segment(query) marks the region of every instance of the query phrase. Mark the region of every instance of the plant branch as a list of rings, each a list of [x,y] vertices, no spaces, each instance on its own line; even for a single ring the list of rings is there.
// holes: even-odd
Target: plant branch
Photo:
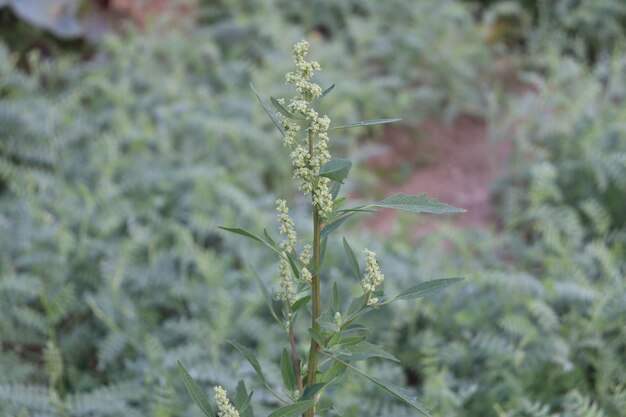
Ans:
[[[321,230],[321,220],[315,207],[313,207],[313,223],[314,228],[313,247],[313,273],[311,285],[312,309],[312,315],[311,328],[315,331],[319,331],[319,325],[316,321],[320,315],[321,306],[320,299],[320,279],[319,272],[320,268]],[[317,362],[319,351],[319,346],[313,337],[311,341],[309,356],[307,375],[307,386],[311,386],[316,383]],[[313,417],[315,411],[314,406],[305,413],[305,417]]]
[[[303,391],[303,384],[301,372],[300,367],[300,362],[298,356],[296,344],[296,339],[294,331],[294,316],[292,316],[289,326],[288,330],[291,349],[292,353],[292,357],[293,365],[299,391],[302,393]]]

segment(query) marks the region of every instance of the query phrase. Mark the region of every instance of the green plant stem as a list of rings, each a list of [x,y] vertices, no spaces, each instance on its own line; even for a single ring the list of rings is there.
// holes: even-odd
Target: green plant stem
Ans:
[[[300,364],[297,351],[296,341],[294,329],[294,320],[293,317],[290,321],[288,333],[289,333],[289,337],[292,354],[292,358],[294,370],[299,391],[302,393],[303,391],[303,384],[302,377],[300,369]]]
[[[312,278],[311,287],[312,309],[312,322],[311,326],[314,331],[319,331],[319,325],[316,321],[320,315],[320,276],[319,272],[320,268],[321,228],[321,220],[315,206],[313,210],[314,236],[313,239]],[[307,375],[307,385],[312,386],[316,381],[317,363],[319,352],[319,346],[315,340],[311,337],[311,342],[309,355]],[[315,408],[313,407],[305,412],[305,417],[313,417]]]

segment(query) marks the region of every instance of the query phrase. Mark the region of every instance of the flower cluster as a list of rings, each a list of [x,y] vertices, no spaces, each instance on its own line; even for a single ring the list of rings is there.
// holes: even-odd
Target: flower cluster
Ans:
[[[304,245],[303,249],[299,257],[299,260],[302,265],[307,266],[309,265],[312,255],[312,248],[310,244],[305,244],[307,245]]]
[[[280,244],[281,249],[288,253],[290,253],[294,250],[297,239],[297,234],[295,230],[294,222],[290,217],[288,208],[285,200],[280,199],[276,201],[276,205],[278,214],[278,218],[280,225],[279,231],[281,235],[285,235],[286,239],[282,242]]]
[[[293,280],[287,253],[283,251],[280,256],[279,267],[280,276],[281,280],[280,283],[280,288],[276,292],[275,296],[279,300],[285,301],[289,306],[293,303],[296,293],[296,289]]]
[[[217,404],[218,410],[218,417],[239,417],[239,413],[234,406],[230,404],[227,396],[227,392],[220,386],[214,386],[215,394],[215,399]]]
[[[308,53],[309,45],[307,41],[300,41],[294,45],[293,52],[292,52],[296,68],[296,72],[290,72],[286,74],[286,81],[295,85],[298,92],[300,94],[308,101],[310,101],[320,96],[322,92],[321,87],[315,83],[311,83],[308,81],[313,75],[315,71],[321,70],[319,63],[313,61],[309,62],[304,59]]]
[[[328,132],[330,120],[326,115],[320,116],[311,106],[311,102],[322,95],[322,88],[317,84],[309,81],[315,72],[321,69],[319,63],[305,60],[310,45],[305,41],[301,41],[294,46],[293,55],[296,70],[286,74],[286,83],[294,84],[298,93],[285,107],[294,117],[289,117],[279,112],[278,116],[285,132],[284,145],[292,150],[290,155],[294,169],[294,179],[300,180],[299,189],[307,194],[313,193],[313,203],[322,219],[327,217],[332,210],[332,198],[329,188],[329,179],[317,177],[321,167],[330,160],[330,154],[328,150]],[[299,139],[300,123],[306,124],[306,137]],[[285,105],[285,99],[278,99],[280,105]]]
[[[376,253],[367,249],[364,249],[365,261],[365,274],[361,282],[362,287],[367,294],[375,291],[376,287],[384,282],[384,274],[381,273],[380,268],[376,259]],[[369,304],[371,305],[378,302],[377,298],[374,297],[369,299]]]

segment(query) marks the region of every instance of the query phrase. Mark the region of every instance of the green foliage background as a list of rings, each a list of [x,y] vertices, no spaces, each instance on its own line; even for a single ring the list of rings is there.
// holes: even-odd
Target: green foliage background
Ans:
[[[218,383],[232,390],[240,377],[252,382],[254,372],[223,340],[236,339],[255,348],[270,381],[280,381],[278,340],[282,335],[267,312],[247,263],[259,266],[258,275],[270,286],[278,268],[256,248],[224,235],[216,226],[235,224],[251,229],[272,222],[275,197],[290,191],[287,157],[272,126],[249,89],[250,82],[266,94],[280,95],[291,43],[304,37],[312,40],[314,57],[323,65],[322,85],[338,84],[326,101],[327,111],[337,122],[399,116],[410,127],[431,116],[451,120],[461,112],[489,116],[494,140],[511,140],[515,154],[508,175],[497,183],[501,230],[443,230],[414,244],[400,233],[379,247],[388,290],[443,276],[467,276],[464,284],[426,301],[396,305],[369,323],[374,337],[407,365],[404,369],[372,361],[370,373],[411,386],[436,416],[538,416],[581,417],[626,415],[626,57],[622,52],[626,6],[615,0],[539,2],[541,8],[510,1],[479,5],[456,1],[308,2],[304,6],[278,0],[242,2],[206,2],[201,22],[191,30],[150,32],[105,37],[88,60],[66,53],[53,57],[13,54],[14,43],[0,48],[0,414],[10,416],[197,416],[175,369],[179,358],[205,388]],[[383,393],[348,376],[334,396],[344,416],[405,416],[408,411]],[[377,150],[358,145],[355,130],[332,137],[335,154],[362,161]],[[496,70],[499,60],[513,60],[513,74],[527,86],[522,92],[499,94],[506,86]],[[331,262],[342,249],[340,241],[328,243],[329,276],[348,276],[349,266]],[[253,399],[259,416],[276,406],[258,384]],[[360,182],[346,185],[362,193],[373,180],[360,163]],[[354,229],[349,237],[356,251],[374,238]],[[352,293],[360,284],[343,278],[342,294]],[[295,217],[307,215],[294,206]]]

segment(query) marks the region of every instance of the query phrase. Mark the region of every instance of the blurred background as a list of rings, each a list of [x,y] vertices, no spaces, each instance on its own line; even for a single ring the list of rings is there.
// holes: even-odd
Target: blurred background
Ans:
[[[456,217],[414,216],[383,212],[350,220],[342,229],[356,252],[367,246],[378,252],[389,294],[419,281],[464,275],[464,283],[427,300],[395,304],[366,318],[373,338],[402,360],[403,366],[372,360],[366,365],[370,373],[410,388],[437,417],[626,417],[626,3],[622,0],[465,1],[459,0],[306,0],[0,0],[0,415],[15,417],[201,416],[186,393],[175,367],[179,358],[205,389],[219,383],[232,391],[238,379],[246,378],[258,416],[277,406],[255,377],[253,369],[224,340],[233,339],[254,348],[271,383],[280,382],[278,362],[285,334],[271,319],[248,264],[270,288],[277,277],[277,263],[252,243],[223,234],[216,226],[237,225],[258,233],[265,226],[276,233],[274,202],[279,197],[289,199],[297,225],[307,218],[306,201],[293,189],[288,156],[277,133],[248,86],[251,82],[264,97],[290,95],[284,83],[292,43],[305,38],[311,43],[311,56],[323,66],[317,80],[323,86],[338,84],[320,105],[336,124],[383,117],[402,117],[402,123],[386,127],[340,130],[330,138],[334,156],[352,159],[356,166],[345,188],[355,204],[399,192],[428,194],[469,211]],[[328,416],[408,416],[414,414],[379,389],[349,375],[332,391],[337,411]],[[338,236],[328,243],[326,277],[338,280],[345,298],[360,287],[350,276]]]

